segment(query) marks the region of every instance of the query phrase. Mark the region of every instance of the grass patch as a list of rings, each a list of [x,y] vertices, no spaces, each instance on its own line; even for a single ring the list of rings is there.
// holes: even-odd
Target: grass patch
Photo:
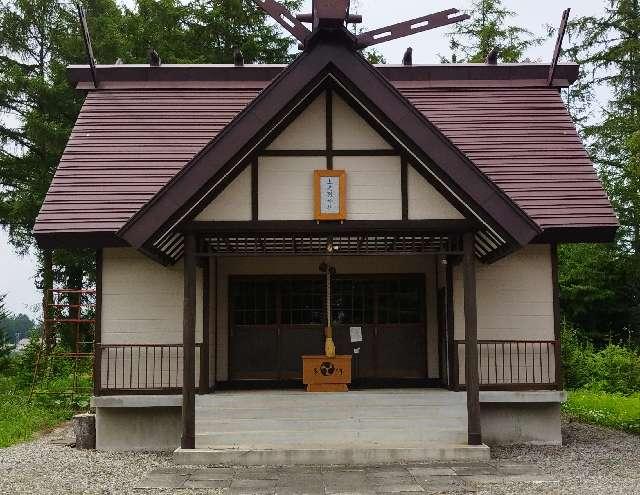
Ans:
[[[52,428],[64,421],[70,419],[78,408],[78,398],[72,400],[63,394],[58,395],[38,394],[29,399],[29,389],[17,386],[15,380],[7,377],[0,377],[0,448],[7,447],[20,442],[27,441],[34,438],[38,432]],[[56,380],[56,385],[62,390],[65,380]]]
[[[584,422],[618,429],[634,433],[640,434],[640,393],[627,396],[620,394],[586,391],[582,390],[569,393],[568,399],[562,406],[563,412],[571,417]]]

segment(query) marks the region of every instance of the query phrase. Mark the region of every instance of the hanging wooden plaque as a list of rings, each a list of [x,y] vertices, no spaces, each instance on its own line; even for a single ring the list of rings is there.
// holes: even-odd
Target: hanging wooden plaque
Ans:
[[[319,221],[337,221],[346,219],[346,172],[343,170],[316,170],[314,173],[314,202],[315,219]]]

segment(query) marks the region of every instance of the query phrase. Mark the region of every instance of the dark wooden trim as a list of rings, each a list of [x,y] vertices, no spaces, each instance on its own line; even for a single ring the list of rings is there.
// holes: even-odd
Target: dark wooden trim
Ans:
[[[95,254],[96,272],[95,281],[96,291],[95,295],[94,336],[93,378],[93,392],[94,396],[100,395],[101,389],[101,383],[102,373],[101,369],[102,359],[101,353],[102,331],[102,302],[103,280],[103,249],[97,249]]]
[[[163,229],[169,228],[188,212],[197,213],[191,208],[196,201],[213,192],[212,185],[221,174],[238,165],[239,157],[255,151],[258,144],[264,145],[263,138],[273,133],[283,116],[293,108],[299,109],[298,103],[332,78],[337,81],[365,106],[378,120],[382,119],[400,140],[419,156],[433,157],[433,172],[457,193],[471,199],[470,206],[519,245],[524,245],[541,232],[536,224],[512,201],[465,155],[396,90],[385,77],[358,53],[343,45],[320,42],[301,55],[291,64],[219,134],[208,144],[117,233],[134,246],[142,247]],[[210,158],[214,153],[216,158],[213,166]]]
[[[446,288],[441,277],[442,271],[440,266],[443,256],[433,256],[436,293],[436,309],[438,336],[438,362],[439,378],[443,386],[446,386],[447,381],[446,377],[448,368],[447,361],[448,354],[446,340]]]
[[[454,342],[455,338],[454,315],[453,273],[453,263],[450,256],[445,258],[447,263],[445,271],[446,275],[446,324],[448,343],[448,349],[449,361],[448,365],[449,373],[449,387],[453,389],[459,382],[459,365],[457,357],[457,349]]]
[[[213,364],[213,381],[211,386],[213,392],[217,387],[218,382],[217,379],[218,351],[218,320],[219,316],[218,293],[219,265],[219,261],[218,257],[213,257],[212,261],[214,266],[213,297],[214,318],[213,319],[213,339],[214,343]]]
[[[263,221],[253,222],[231,221],[194,221],[184,226],[185,232],[204,233],[287,233],[295,232],[314,233],[356,233],[360,232],[411,233],[454,233],[458,234],[466,232],[479,226],[474,222],[463,219],[454,219],[452,220],[411,220],[403,221],[349,220],[342,222],[335,222],[319,223],[315,221]]]
[[[543,232],[532,241],[535,243],[588,243],[607,243],[614,242],[618,228],[615,224],[607,226],[597,226],[587,227],[583,226],[569,227],[557,227],[545,228]]]
[[[33,233],[38,245],[41,249],[78,248],[97,249],[108,247],[127,247],[130,245],[114,232],[59,232]]]
[[[135,84],[140,88],[147,88],[155,82],[166,88],[185,88],[185,83],[226,84],[233,88],[244,87],[254,87],[261,89],[287,69],[287,65],[246,64],[241,68],[224,65],[200,65],[196,64],[175,66],[167,65],[156,67],[122,64],[124,65],[97,65],[96,68],[102,87],[108,87],[108,83]],[[446,87],[468,87],[471,80],[477,88],[477,81],[485,81],[493,86],[545,86],[550,66],[543,64],[518,64],[490,65],[480,64],[473,66],[457,64],[432,64],[408,66],[388,65],[375,65],[375,68],[386,78],[399,84],[418,81],[422,84],[427,85],[440,82]],[[67,69],[67,77],[72,86],[87,83],[86,89],[94,89],[88,65],[69,65]],[[571,63],[557,64],[554,85],[569,85],[578,79],[578,65]]]
[[[195,391],[194,387],[195,375],[195,335],[196,313],[196,240],[194,234],[186,234],[185,239],[184,272],[183,332],[183,380],[182,427],[181,448],[186,449],[195,449]]]
[[[398,156],[400,152],[395,149],[361,149],[339,150],[332,149],[331,151],[325,150],[263,150],[259,152],[259,156],[292,157],[310,157],[347,156]]]
[[[180,395],[184,390],[180,387],[172,387],[170,388],[160,388],[138,389],[108,388],[100,390],[100,396],[125,395]]]
[[[532,390],[530,391],[549,390],[556,390],[556,386],[555,383],[543,383],[529,384],[525,383],[517,384],[479,384],[479,391],[525,391]],[[455,391],[466,391],[467,389],[465,384],[460,384]]]
[[[251,164],[251,197],[252,219],[254,221],[258,221],[259,217],[259,166],[258,164],[259,162],[256,156]]]
[[[333,170],[333,100],[333,91],[329,88],[326,92],[325,116],[326,118],[326,140],[327,162],[327,170]]]
[[[408,205],[408,165],[407,161],[406,156],[402,155],[401,160],[401,190],[402,212],[402,220],[408,220],[409,216]]]
[[[335,85],[335,91],[344,99],[346,103],[399,153],[414,153],[429,171],[423,166],[414,166],[415,170],[456,208],[465,217],[469,216],[469,209],[480,215],[506,238],[517,244],[523,244],[519,236],[526,235],[527,244],[541,229],[497,186],[484,175],[466,174],[465,165],[473,162],[458,149],[410,103],[409,114],[416,118],[411,125],[398,126],[396,120],[388,117],[397,113],[397,108],[390,108],[388,112],[382,112],[379,107],[387,104],[382,89],[378,97],[371,98],[374,92],[363,93],[360,87],[351,80],[345,79],[342,86]],[[439,136],[440,144],[448,142],[453,154],[446,159],[441,156],[437,160],[431,157],[439,156],[435,149],[435,135]],[[491,201],[477,202],[477,192],[482,189],[493,190]],[[444,163],[459,165],[458,171],[467,177],[453,182],[451,167],[443,166]],[[453,196],[443,183],[457,193],[461,200]],[[427,128],[435,133],[425,140]],[[411,135],[419,139],[412,142]],[[402,118],[412,120],[408,115]],[[396,89],[389,85],[387,89]],[[495,214],[489,213],[490,208]]]
[[[552,281],[553,293],[553,310],[554,332],[554,337],[557,343],[554,353],[555,361],[555,383],[557,388],[561,390],[563,387],[564,381],[561,354],[561,325],[560,306],[559,283],[558,260],[558,247],[555,243],[550,246],[551,254]]]
[[[209,390],[209,374],[210,352],[210,267],[210,259],[205,259],[202,270],[203,290],[202,301],[203,299],[202,324],[202,344],[200,348],[200,365],[199,388],[199,394],[207,394]]]
[[[242,375],[242,369],[237,369],[232,359],[234,344],[231,333],[237,329],[246,330],[266,329],[272,332],[286,330],[309,329],[318,330],[318,336],[326,324],[326,316],[323,315],[323,323],[302,324],[288,323],[282,323],[282,301],[283,281],[307,281],[322,282],[326,279],[323,274],[316,272],[305,274],[252,274],[230,275],[225,279],[228,289],[228,302],[229,326],[228,339],[229,365],[228,374],[230,381],[242,382],[263,380],[272,382],[292,378],[287,372],[283,376],[281,368],[277,370],[279,376],[275,377],[273,371],[256,372],[249,375]],[[233,292],[231,288],[234,283],[244,281],[274,282],[275,290],[275,322],[267,324],[236,324],[234,320],[234,301]],[[414,321],[410,323],[379,323],[380,317],[378,310],[378,303],[379,297],[374,297],[373,312],[373,321],[369,323],[352,324],[384,331],[388,329],[409,328],[419,330],[423,334],[425,347],[428,341],[427,334],[427,276],[424,272],[412,273],[365,273],[349,272],[334,275],[335,280],[348,280],[353,279],[365,281],[382,281],[390,279],[396,281],[416,281],[419,285],[419,291],[422,296],[419,309],[419,321]],[[395,380],[418,380],[423,382],[429,380],[441,387],[442,383],[440,378],[429,379],[429,356],[425,352],[424,359],[424,376],[417,378],[405,378],[381,379],[388,382]],[[278,332],[277,351],[277,362],[282,363],[281,337]],[[358,383],[357,375],[354,374],[354,383]],[[350,324],[338,325],[344,329]],[[322,303],[326,309],[326,300]],[[375,368],[379,363],[375,360]],[[374,357],[378,353],[374,351]]]
[[[463,269],[464,285],[465,342],[465,381],[467,389],[468,433],[468,443],[473,446],[482,444],[479,390],[478,353],[477,334],[477,314],[475,256],[474,252],[475,236],[474,232],[464,233],[463,239],[464,245]]]

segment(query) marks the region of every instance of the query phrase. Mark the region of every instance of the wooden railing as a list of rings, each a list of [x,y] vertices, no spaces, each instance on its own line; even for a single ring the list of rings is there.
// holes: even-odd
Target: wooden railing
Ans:
[[[535,341],[497,340],[478,340],[478,370],[481,390],[516,390],[539,389],[555,389],[560,387],[560,346],[558,341]],[[456,352],[453,353],[453,379],[455,388],[464,388],[465,372],[465,341],[457,341],[455,343]]]
[[[131,394],[177,394],[181,392],[183,372],[183,344],[96,344],[94,362],[96,367],[94,375],[98,381],[95,389],[98,395]],[[196,344],[196,361],[199,360],[200,348],[201,344]],[[196,376],[196,385],[198,380]]]

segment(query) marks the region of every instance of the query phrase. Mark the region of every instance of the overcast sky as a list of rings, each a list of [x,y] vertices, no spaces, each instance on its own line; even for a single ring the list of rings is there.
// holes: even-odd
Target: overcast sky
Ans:
[[[13,312],[21,312],[34,316],[39,316],[39,305],[40,296],[34,287],[35,263],[33,256],[18,257],[7,242],[7,235],[0,230],[0,294],[6,293],[6,307]],[[513,23],[525,27],[535,33],[545,33],[544,26],[549,24],[555,26],[559,24],[562,12],[565,8],[572,7],[572,17],[601,13],[606,0],[510,0],[505,0],[505,5],[518,14]],[[364,16],[364,26],[369,29],[373,29],[422,15],[454,7],[464,9],[470,4],[470,0],[395,0],[391,1],[373,0],[358,0],[359,12]],[[388,63],[399,63],[407,46],[412,46],[414,64],[427,63],[438,63],[438,54],[449,55],[448,38],[444,35],[446,28],[425,32],[406,38],[378,45],[378,49],[384,56]],[[533,48],[527,55],[531,59],[546,62],[551,58],[554,41],[550,40],[542,46]],[[306,0],[307,11],[312,1]],[[98,52],[95,57],[101,58]]]

